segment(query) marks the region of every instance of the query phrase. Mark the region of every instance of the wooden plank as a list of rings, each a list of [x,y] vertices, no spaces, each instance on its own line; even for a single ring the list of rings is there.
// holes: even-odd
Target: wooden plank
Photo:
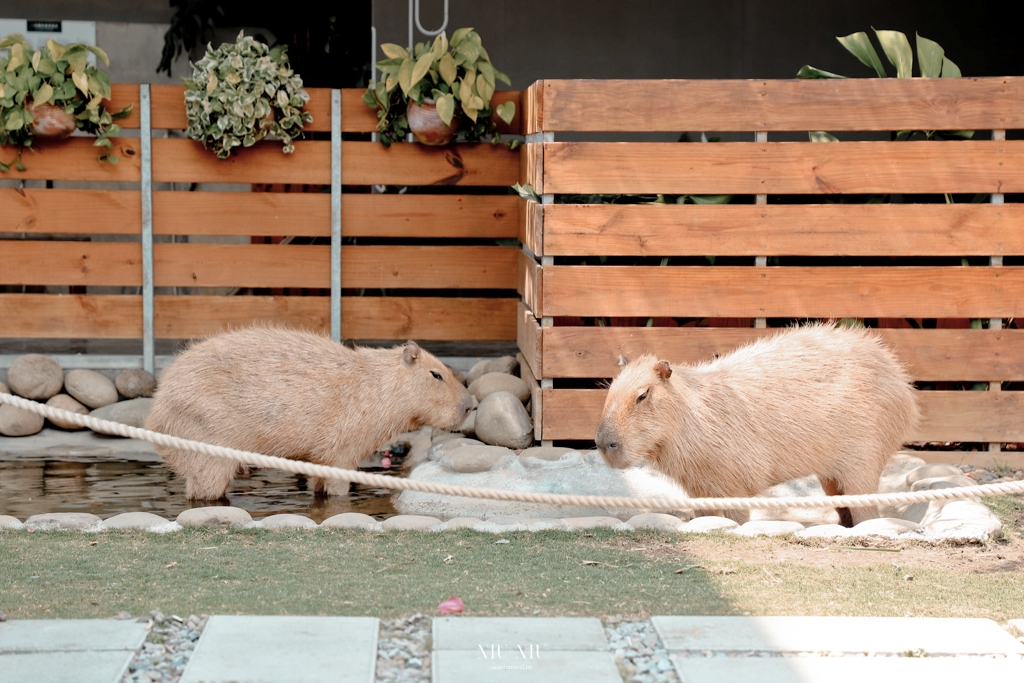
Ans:
[[[141,199],[138,191],[98,190],[30,189],[16,189],[0,188],[0,233],[25,233],[29,234],[50,233],[89,234],[141,234]]]
[[[34,145],[22,155],[22,161],[26,167],[26,171],[13,171],[9,177],[18,180],[63,180],[129,182],[137,182],[141,179],[140,165],[141,147],[139,138],[112,138],[112,153],[120,160],[115,164],[97,161],[98,155],[106,150],[95,147],[93,137],[73,137],[65,140]]]
[[[541,326],[530,310],[520,301],[517,310],[517,345],[529,366],[531,376],[537,378],[555,375],[543,375],[540,371],[544,357],[542,343],[543,339]]]
[[[140,242],[76,242],[4,240],[2,250],[6,262],[0,272],[0,284],[17,285],[137,286],[143,284],[141,267],[142,251]]]
[[[542,277],[543,271],[538,262],[520,249],[518,257],[517,290],[525,304],[533,311],[538,311],[543,297]]]
[[[23,338],[89,339],[102,338],[142,339],[142,297],[133,295],[66,295],[44,294],[0,294],[0,333],[5,339]]]
[[[912,193],[1011,193],[1024,191],[1024,141],[967,140],[963,141],[816,143],[806,142],[755,143],[736,142],[711,144],[561,142],[544,143],[544,191],[550,193],[826,194],[848,193],[867,194]]]
[[[543,206],[543,216],[531,222],[528,214],[523,241],[533,238],[537,223],[543,226],[543,254],[553,255],[596,256],[635,255],[708,255],[763,256],[770,255],[863,256],[920,255],[925,256],[1013,255],[1024,253],[1024,204],[850,204],[764,205],[583,205],[555,204]]]
[[[522,98],[523,120],[523,134],[534,134],[548,129],[542,127],[546,124],[543,107],[545,88],[545,80],[539,80],[530,85],[523,94]],[[605,107],[607,103],[602,103],[601,108]]]
[[[267,287],[330,288],[330,249],[328,245],[295,245],[179,244],[159,243],[154,246],[154,281],[156,286],[219,287]],[[432,289],[515,289],[516,260],[520,251],[514,247],[482,246],[379,246],[353,245],[342,250],[342,286],[346,288],[391,289],[427,288]]]
[[[129,104],[133,106],[132,112],[125,118],[115,121],[124,129],[138,129],[140,125],[139,111],[140,105],[140,92],[138,84],[111,84],[111,99],[104,102],[104,107],[113,113],[119,111]],[[151,94],[153,89],[161,86],[151,86]],[[183,93],[180,101],[183,102]],[[182,109],[183,116],[183,105],[179,105]]]
[[[527,143],[519,147],[519,164],[518,183],[522,185],[530,185],[538,195],[545,193],[544,143],[537,143]]]
[[[524,357],[522,353],[518,353],[517,358],[520,368],[520,375],[529,388],[530,394],[530,413],[534,428],[534,434],[536,441],[542,438],[541,430],[542,422],[540,418],[543,413],[542,404],[542,392],[539,384],[537,380],[534,376],[528,362]]]
[[[696,363],[710,360],[763,336],[776,333],[777,329],[710,328],[553,327],[541,330],[538,325],[536,332],[542,334],[543,362],[539,377],[611,378],[618,373],[617,359],[620,354],[631,359],[647,351],[675,363]],[[1024,381],[1024,330],[923,329],[881,329],[876,331],[894,350],[916,381]],[[524,327],[528,321],[520,315],[520,349],[533,348],[524,346]]]
[[[1024,99],[1024,78],[1015,77],[945,79],[891,79],[861,78],[834,80],[542,80],[544,107],[537,110],[537,122],[528,121],[528,132],[543,131],[805,131],[812,130],[851,131],[1007,129],[1024,128],[1024,112],[1019,105]]]
[[[917,394],[922,413],[922,421],[911,441],[968,442],[1019,442],[1024,440],[1024,392],[936,391],[922,391]],[[543,434],[545,440],[592,440],[600,420],[606,391],[595,389],[557,390],[543,390]]]
[[[346,237],[439,238],[507,239],[517,237],[518,198],[513,196],[469,195],[346,194],[342,206],[343,232]],[[330,195],[325,193],[289,193],[155,192],[154,197],[154,234],[305,236],[330,237]]]
[[[822,318],[861,317],[902,318],[960,318],[1017,317],[1024,314],[1024,267],[777,267],[765,268],[722,266],[546,266],[543,273],[542,306],[530,306],[537,316],[801,317]]]
[[[543,205],[533,201],[520,199],[520,227],[518,239],[537,256],[542,256],[546,254],[544,241],[546,237],[544,220],[547,208],[554,205]]]
[[[347,185],[446,185],[507,186],[513,184],[518,176],[518,156],[503,146],[484,143],[431,148],[416,144],[395,144],[387,149],[374,142],[343,142],[343,183]],[[330,184],[330,143],[326,141],[300,141],[295,143],[295,153],[283,154],[278,143],[261,144],[235,153],[227,160],[220,160],[193,141],[185,139],[154,139],[153,173],[155,181],[164,182]]]
[[[987,450],[980,451],[940,450],[906,450],[899,453],[901,454],[920,458],[927,463],[953,464],[958,466],[967,465],[988,468],[998,464],[1017,470],[1024,469],[1024,451],[1007,451],[991,452]]]

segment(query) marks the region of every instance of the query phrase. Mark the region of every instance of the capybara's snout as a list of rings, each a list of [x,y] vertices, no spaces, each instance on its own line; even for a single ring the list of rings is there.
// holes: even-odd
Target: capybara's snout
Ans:
[[[606,420],[601,423],[595,437],[595,444],[609,466],[618,469],[623,469],[629,464],[625,454],[621,439],[615,428]]]

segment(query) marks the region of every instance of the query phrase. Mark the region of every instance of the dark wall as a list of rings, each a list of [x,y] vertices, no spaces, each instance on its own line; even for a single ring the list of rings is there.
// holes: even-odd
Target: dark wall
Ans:
[[[16,19],[59,20],[154,23],[169,23],[173,11],[168,0],[0,0],[0,17]]]

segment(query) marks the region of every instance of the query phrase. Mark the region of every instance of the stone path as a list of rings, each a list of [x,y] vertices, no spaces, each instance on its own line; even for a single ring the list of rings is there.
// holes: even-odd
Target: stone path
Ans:
[[[840,683],[869,680],[875,683],[922,680],[938,683],[969,680],[998,681],[1024,680],[1024,644],[993,621],[982,619],[838,617],[735,617],[655,616],[651,622],[683,683]],[[214,616],[209,619],[183,675],[181,683],[296,683],[308,681],[374,682],[379,620],[368,617]],[[610,647],[601,622],[595,618],[516,618],[436,617],[432,624],[431,680],[437,683],[505,681],[556,681],[560,683],[612,683],[666,680],[654,674],[622,670]],[[147,634],[145,623],[108,620],[28,620],[0,623],[0,683],[119,683]],[[1024,619],[1010,623],[1020,629]]]

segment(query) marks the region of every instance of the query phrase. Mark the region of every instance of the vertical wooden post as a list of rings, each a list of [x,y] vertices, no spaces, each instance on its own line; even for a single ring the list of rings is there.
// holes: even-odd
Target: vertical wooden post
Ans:
[[[992,193],[990,199],[991,204],[1004,204],[1004,195],[1001,193]],[[996,256],[991,256],[989,260],[991,267],[1001,267],[1003,264],[1003,259],[1001,255]],[[998,141],[1005,141],[1005,130],[992,130],[992,139]],[[990,329],[1002,329],[1003,322],[1001,318],[991,318],[989,322],[990,324]],[[1001,452],[1001,443],[989,443],[988,448],[989,452]],[[1001,391],[1001,382],[993,381],[989,383],[989,391]]]
[[[140,105],[141,181],[140,185],[142,214],[141,219],[142,274],[143,348],[143,369],[155,375],[154,299],[153,254],[152,162],[152,143],[150,86],[142,83],[139,87],[140,93]]]
[[[542,378],[540,381],[541,391],[553,389],[553,378]],[[549,328],[553,327],[553,316],[543,316],[541,319],[541,328]],[[541,201],[542,205],[549,205],[554,203],[554,195],[549,193],[541,195]],[[554,256],[541,256],[541,263],[542,269],[546,266],[553,266],[554,262]],[[541,133],[541,144],[554,141],[554,133]],[[553,440],[541,438],[541,446],[553,446]],[[535,416],[535,419],[543,419],[543,413],[539,416]]]
[[[767,132],[755,132],[755,142],[760,143],[766,143],[768,138]],[[755,256],[755,267],[767,267],[767,256]],[[755,318],[754,327],[761,329],[766,328],[766,319],[762,317]],[[767,194],[756,194],[756,205],[767,205]]]

